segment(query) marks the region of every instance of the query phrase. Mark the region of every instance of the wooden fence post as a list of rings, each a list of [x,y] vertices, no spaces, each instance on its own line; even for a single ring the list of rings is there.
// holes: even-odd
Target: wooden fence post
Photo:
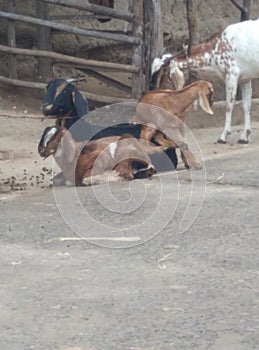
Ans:
[[[132,25],[134,37],[140,38],[140,43],[133,46],[133,51],[132,64],[135,66],[140,68],[139,72],[132,75],[132,97],[137,100],[140,99],[144,91],[143,84],[144,86],[143,65],[144,67],[143,56],[143,0],[139,0],[137,1],[133,1],[132,5],[132,9],[134,16],[133,25]]]
[[[163,37],[162,18],[162,14],[160,0],[145,0],[144,3],[144,34],[145,54],[144,52],[145,60],[145,69],[146,67],[145,76],[145,90],[149,90],[150,80],[150,70],[153,59],[161,54],[164,46]]]
[[[37,45],[39,50],[51,51],[51,29],[46,27],[38,26],[37,30],[38,36],[38,40]],[[40,57],[38,60],[38,73],[41,78],[47,78],[52,76],[52,66],[50,60],[47,58]],[[36,0],[36,13],[38,18],[43,19],[48,19],[48,4],[43,2],[43,1]]]
[[[8,44],[9,47],[16,47],[16,40],[15,21],[13,20],[8,20],[7,30]],[[9,77],[13,79],[17,79],[17,70],[16,59],[16,55],[12,54],[10,54],[9,59]],[[5,8],[6,8],[8,12],[12,12],[15,13],[16,5],[15,0],[6,0],[5,3]]]

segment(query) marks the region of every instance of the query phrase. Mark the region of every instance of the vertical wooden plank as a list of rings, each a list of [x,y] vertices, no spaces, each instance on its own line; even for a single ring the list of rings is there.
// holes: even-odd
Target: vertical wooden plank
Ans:
[[[38,39],[37,46],[39,50],[51,51],[51,29],[46,27],[40,26],[38,26],[37,31],[38,35]],[[38,73],[41,78],[45,79],[52,76],[52,68],[50,59],[46,58],[39,58],[38,61]],[[36,14],[39,19],[48,19],[48,4],[43,2],[43,1],[36,0]]]
[[[163,36],[162,18],[161,1],[159,0],[145,0],[144,3],[144,49],[145,63],[146,61],[145,68],[145,90],[149,89],[150,81],[151,66],[154,58],[160,55],[164,47]]]
[[[200,37],[199,34],[199,29],[198,10],[198,3],[192,0],[186,0],[186,4],[187,18],[189,34],[189,49],[192,45],[200,43],[199,42]]]
[[[140,68],[140,72],[132,74],[132,97],[135,99],[140,99],[143,94],[144,90],[144,86],[143,67],[144,66],[143,53],[143,0],[139,0],[137,1],[133,1],[132,6],[132,10],[134,15],[134,19],[132,27],[133,31],[133,35],[140,39],[140,44],[134,45],[133,47],[133,51],[132,64]]]
[[[15,21],[13,20],[8,20],[7,23],[7,34],[8,46],[12,47],[16,47],[16,38]],[[16,59],[16,55],[10,53],[9,58],[9,77],[13,79],[17,79],[17,70]],[[5,8],[6,8],[8,12],[15,13],[16,5],[15,0],[6,0],[5,3]]]
[[[241,11],[241,15],[240,19],[241,23],[243,21],[249,20],[250,16],[250,11],[252,0],[243,0],[243,11]]]
[[[200,39],[199,25],[198,14],[198,5],[196,1],[192,0],[186,0],[186,6],[187,18],[189,35],[189,39],[188,48],[186,53],[189,55],[192,46],[199,43]],[[185,83],[186,85],[191,83],[197,80],[198,78],[198,73],[194,70],[192,70],[188,69],[188,78]]]

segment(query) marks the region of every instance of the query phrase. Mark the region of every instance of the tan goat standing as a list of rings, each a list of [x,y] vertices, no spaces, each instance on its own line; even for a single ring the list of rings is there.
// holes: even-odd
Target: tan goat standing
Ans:
[[[143,124],[141,132],[141,138],[147,141],[151,141],[152,136],[159,145],[166,147],[180,148],[182,158],[186,168],[193,167],[197,169],[203,168],[201,164],[195,157],[188,147],[184,140],[185,132],[186,112],[191,105],[196,101],[198,101],[202,109],[209,114],[214,114],[211,109],[213,93],[214,92],[212,84],[210,82],[199,80],[179,90],[172,90],[168,89],[164,90],[153,90],[148,92],[142,97],[137,106],[136,115],[131,122],[136,123]]]

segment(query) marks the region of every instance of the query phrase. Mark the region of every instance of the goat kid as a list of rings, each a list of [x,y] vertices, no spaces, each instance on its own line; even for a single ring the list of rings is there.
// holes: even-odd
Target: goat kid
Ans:
[[[196,169],[201,169],[202,167],[201,163],[197,161],[195,157],[184,140],[185,132],[186,113],[188,109],[197,99],[202,109],[209,114],[213,114],[211,108],[214,88],[210,82],[199,80],[179,90],[169,90],[171,89],[149,91],[142,97],[137,106],[136,116],[132,120],[133,122],[142,124],[141,138],[149,142],[153,138],[159,144],[165,147],[180,147],[182,159],[186,167],[192,166]]]
[[[38,151],[41,156],[45,158],[51,155],[53,155],[57,164],[61,168],[63,173],[56,179],[54,185],[58,185],[71,184],[80,185],[92,183],[92,176],[100,175],[108,171],[114,170],[116,174],[125,179],[130,180],[137,178],[151,177],[156,172],[154,167],[148,154],[156,153],[163,151],[164,147],[154,147],[141,140],[137,140],[130,135],[108,137],[97,140],[81,142],[75,142],[68,130],[63,127],[58,128],[59,127],[47,127],[44,131],[38,146]],[[134,167],[135,161],[146,167],[135,172]]]
[[[240,84],[242,94],[244,118],[244,129],[238,142],[244,144],[248,143],[251,132],[251,121],[250,114],[252,94],[252,90],[251,79],[259,78],[259,38],[256,34],[259,30],[259,19],[255,20],[251,20],[238,23],[227,26],[223,32],[215,35],[206,41],[195,45],[190,48],[188,55],[182,54],[170,57],[170,54],[164,55],[160,58],[155,58],[152,65],[152,76],[151,80],[155,88],[160,87],[161,77],[165,74],[171,79],[177,76],[181,80],[182,76],[179,74],[179,70],[191,70],[212,72],[222,77],[225,82],[226,92],[226,116],[224,129],[218,141],[220,143],[226,143],[228,135],[231,133],[231,125],[232,113],[238,84]]]

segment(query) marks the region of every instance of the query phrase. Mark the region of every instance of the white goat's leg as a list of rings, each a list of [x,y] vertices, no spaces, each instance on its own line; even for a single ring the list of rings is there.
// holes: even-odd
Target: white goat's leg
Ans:
[[[246,144],[249,142],[249,136],[251,133],[251,120],[250,113],[251,107],[252,91],[252,87],[251,80],[248,81],[243,83],[242,82],[241,87],[243,104],[244,120],[244,129],[240,139],[237,143]]]
[[[218,143],[225,144],[227,140],[228,135],[232,134],[231,133],[231,126],[232,114],[238,83],[239,73],[234,73],[228,76],[227,76],[225,81],[226,87],[226,113],[225,126],[223,132],[220,137],[218,141]]]

